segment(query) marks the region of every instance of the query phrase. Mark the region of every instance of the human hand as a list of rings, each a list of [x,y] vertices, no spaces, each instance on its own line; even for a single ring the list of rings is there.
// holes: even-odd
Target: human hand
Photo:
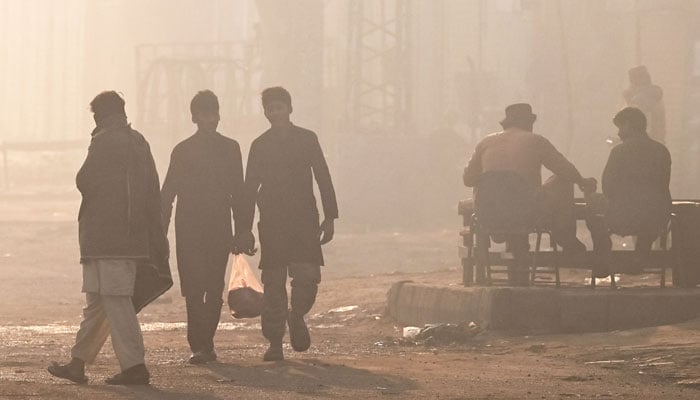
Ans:
[[[257,248],[255,248],[255,238],[251,231],[245,233],[234,236],[231,253],[236,254],[240,254],[242,253],[251,256],[255,255],[257,251]]]
[[[325,219],[320,226],[320,230],[319,234],[320,238],[320,244],[323,245],[329,242],[333,239],[334,233],[334,219]]]
[[[596,179],[591,177],[592,178],[585,178],[581,180],[578,184],[579,187],[584,194],[588,194],[596,192],[597,188],[597,181]]]

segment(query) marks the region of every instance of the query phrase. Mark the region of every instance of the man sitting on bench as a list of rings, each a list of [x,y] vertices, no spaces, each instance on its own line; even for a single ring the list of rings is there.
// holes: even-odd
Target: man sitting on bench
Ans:
[[[464,172],[464,184],[469,187],[477,187],[483,173],[494,171],[511,171],[523,178],[536,191],[538,219],[551,230],[553,239],[569,254],[575,254],[585,251],[586,247],[576,236],[576,219],[574,207],[574,184],[578,185],[584,192],[594,192],[597,184],[595,178],[583,178],[575,166],[556,149],[548,139],[532,132],[536,117],[529,104],[521,103],[508,106],[505,111],[506,117],[501,123],[504,130],[487,136],[479,142]],[[555,174],[542,185],[541,170],[543,165]],[[528,250],[530,243],[525,243]]]
[[[670,153],[664,145],[650,138],[647,132],[647,119],[639,108],[628,107],[617,113],[613,120],[618,130],[618,136],[623,141],[612,149],[602,176],[602,188],[604,197],[603,212],[604,218],[592,219],[588,221],[597,258],[593,274],[598,277],[606,277],[611,272],[606,261],[612,248],[611,233],[623,236],[636,236],[634,266],[615,266],[623,272],[641,272],[644,262],[648,258],[653,243],[668,226],[672,201],[669,188],[671,168],[671,160]]]

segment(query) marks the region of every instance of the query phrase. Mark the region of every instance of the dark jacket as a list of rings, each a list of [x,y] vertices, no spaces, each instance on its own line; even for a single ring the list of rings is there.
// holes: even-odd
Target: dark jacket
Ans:
[[[142,135],[128,126],[124,120],[105,127],[97,128],[93,132],[88,154],[77,175],[76,184],[83,197],[79,213],[79,236],[81,259],[98,258],[118,258],[149,259],[152,240],[150,231],[155,223],[161,221],[158,177],[148,144]],[[166,238],[158,238],[159,241],[167,242]]]
[[[176,244],[177,257],[183,295],[202,286],[207,279],[224,279],[226,254],[232,249],[232,215],[238,228],[244,193],[244,176],[240,148],[237,142],[216,132],[198,132],[177,145],[172,152],[170,164],[161,193],[165,229],[167,230],[172,214],[173,201],[177,196],[177,206],[175,218]]]
[[[313,189],[313,177],[317,180],[325,219],[337,219],[338,213],[335,192],[325,158],[315,133],[311,131],[292,125],[289,129],[281,130],[270,129],[257,138],[251,145],[246,172],[246,226],[252,227],[256,202],[260,211],[260,220],[258,227],[261,255],[260,268],[284,267],[293,262],[302,262],[323,265],[323,258],[319,238],[319,215]]]
[[[665,146],[644,134],[626,140],[612,149],[602,177],[602,190],[608,201],[607,219],[612,232],[623,235],[632,235],[644,232],[657,232],[667,224],[670,215],[671,197],[669,188],[671,168],[671,157]]]
[[[133,300],[138,311],[172,286],[168,260],[168,242],[162,227],[160,204],[159,179],[149,145],[143,136],[126,124],[126,120],[120,118],[107,125],[96,128],[93,132],[88,154],[77,175],[76,184],[83,197],[79,213],[79,239],[81,260],[100,258],[121,258],[136,259],[138,263],[136,288]]]

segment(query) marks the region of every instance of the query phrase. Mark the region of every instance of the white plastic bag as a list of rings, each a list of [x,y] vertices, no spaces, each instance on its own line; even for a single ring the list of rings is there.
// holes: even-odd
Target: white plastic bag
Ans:
[[[234,255],[232,258],[232,264],[228,295],[228,305],[234,318],[253,318],[259,316],[261,312],[262,306],[263,287],[243,255]]]

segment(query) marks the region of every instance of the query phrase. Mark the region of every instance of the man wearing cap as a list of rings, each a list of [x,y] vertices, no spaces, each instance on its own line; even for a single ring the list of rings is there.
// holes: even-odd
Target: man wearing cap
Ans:
[[[576,236],[576,221],[573,198],[574,194],[573,185],[576,184],[585,192],[595,191],[596,183],[595,178],[583,178],[575,166],[564,157],[547,138],[532,132],[536,117],[528,103],[511,104],[505,109],[506,117],[501,122],[503,131],[489,135],[479,142],[465,169],[463,177],[466,187],[476,187],[482,173],[492,171],[514,171],[533,187],[539,188],[540,211],[546,219],[556,242],[563,247],[565,252],[578,253],[586,250],[585,246]],[[555,174],[542,185],[541,170],[542,165]]]

